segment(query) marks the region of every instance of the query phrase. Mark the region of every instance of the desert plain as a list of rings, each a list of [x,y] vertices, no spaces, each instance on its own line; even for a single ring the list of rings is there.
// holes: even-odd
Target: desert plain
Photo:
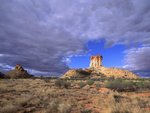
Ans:
[[[121,80],[118,79],[114,80],[110,79],[92,80],[82,80],[76,79],[77,80],[62,79],[39,78],[17,79],[0,79],[0,113],[150,113],[150,80],[148,79]],[[120,86],[122,82],[124,85]],[[114,85],[117,84],[118,88]]]

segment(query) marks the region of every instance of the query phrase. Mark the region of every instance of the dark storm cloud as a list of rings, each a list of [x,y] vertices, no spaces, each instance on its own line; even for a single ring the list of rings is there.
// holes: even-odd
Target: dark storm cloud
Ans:
[[[75,54],[86,51],[84,45],[88,40],[101,39],[105,39],[108,46],[120,43],[123,44],[134,44],[132,43],[149,44],[150,42],[150,21],[150,0],[0,0],[1,4],[0,5],[0,54],[2,54],[0,58],[0,64],[6,65],[13,66],[17,63],[23,64],[26,68],[44,72],[58,72],[60,73],[67,69],[66,63],[64,61],[65,57],[70,55]]]
[[[123,67],[125,68],[135,72],[140,75],[146,76],[150,76],[150,47],[140,47],[138,48],[133,48],[126,51],[125,52],[125,61],[126,65]]]

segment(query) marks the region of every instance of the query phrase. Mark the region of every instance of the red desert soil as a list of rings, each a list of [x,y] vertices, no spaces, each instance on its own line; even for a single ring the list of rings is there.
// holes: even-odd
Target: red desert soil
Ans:
[[[150,92],[144,92],[142,93],[133,94],[140,97],[142,96],[145,97],[150,97]]]

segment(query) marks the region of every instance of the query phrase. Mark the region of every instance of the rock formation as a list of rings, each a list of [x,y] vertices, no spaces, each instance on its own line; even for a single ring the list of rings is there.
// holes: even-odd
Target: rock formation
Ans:
[[[6,76],[10,78],[29,78],[33,76],[29,74],[28,73],[25,69],[24,71],[24,69],[21,65],[18,64],[14,67],[16,68],[6,73]]]
[[[110,77],[119,78],[117,77],[126,78],[137,78],[137,75],[133,74],[134,73],[127,71],[129,70],[124,70],[117,68],[109,68],[102,66],[102,59],[103,57],[99,55],[100,56],[92,56],[90,61],[90,65],[90,69],[92,69],[94,73],[100,73],[106,76],[106,77]],[[91,65],[92,64],[93,62],[93,65]]]
[[[91,56],[90,63],[90,67],[94,67],[95,68],[103,66],[102,65],[102,58],[104,58],[100,55],[96,55],[98,56]]]
[[[25,71],[21,65],[17,64],[15,67],[15,70],[18,71],[23,71],[21,72]]]
[[[102,61],[103,57],[100,55],[96,55],[98,56],[92,56],[90,60],[90,67],[86,69],[74,69],[70,70],[63,75],[63,78],[76,78],[74,77],[80,78],[84,78],[82,77],[88,78],[86,77],[95,78],[107,77],[122,78],[138,78],[138,76],[131,72],[127,70],[123,70],[118,68],[109,68],[102,66]]]

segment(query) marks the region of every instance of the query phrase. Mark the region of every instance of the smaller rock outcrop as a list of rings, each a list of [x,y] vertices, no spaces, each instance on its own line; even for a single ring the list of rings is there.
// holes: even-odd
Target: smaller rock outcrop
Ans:
[[[25,70],[24,69],[21,65],[18,64],[14,67],[16,68],[6,73],[6,76],[10,78],[29,78],[34,76],[31,75]]]

